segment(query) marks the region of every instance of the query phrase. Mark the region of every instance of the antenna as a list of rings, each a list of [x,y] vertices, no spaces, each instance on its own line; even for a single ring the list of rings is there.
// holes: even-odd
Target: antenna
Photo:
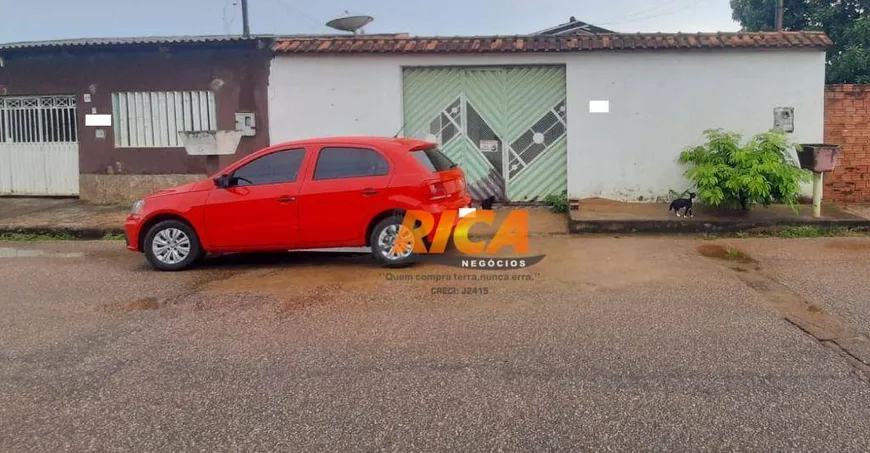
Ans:
[[[398,138],[399,136],[405,128],[407,124],[407,122],[405,122],[393,137],[394,138]]]
[[[357,15],[352,15],[347,11],[345,11],[345,16],[334,19],[326,23],[326,26],[338,30],[352,32],[354,35],[363,33],[362,28],[374,20],[373,16]]]

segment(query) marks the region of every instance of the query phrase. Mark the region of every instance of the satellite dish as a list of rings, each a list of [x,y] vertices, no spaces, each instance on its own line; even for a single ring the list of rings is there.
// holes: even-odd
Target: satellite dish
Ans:
[[[346,16],[344,17],[336,18],[326,23],[327,26],[334,29],[342,31],[348,31],[354,33],[354,34],[361,33],[361,28],[370,23],[375,19],[370,16]]]

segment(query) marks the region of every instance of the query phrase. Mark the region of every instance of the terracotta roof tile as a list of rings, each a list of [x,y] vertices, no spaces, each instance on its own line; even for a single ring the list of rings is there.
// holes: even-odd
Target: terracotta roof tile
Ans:
[[[822,49],[832,45],[831,40],[822,32],[804,31],[800,32],[768,32],[706,33],[691,34],[671,33],[604,34],[580,36],[505,36],[475,37],[410,37],[403,35],[370,37],[364,36],[338,37],[303,37],[279,38],[272,48],[277,52],[290,53],[492,53],[515,52],[553,52],[603,50],[648,49],[736,48],[786,48],[793,47]]]

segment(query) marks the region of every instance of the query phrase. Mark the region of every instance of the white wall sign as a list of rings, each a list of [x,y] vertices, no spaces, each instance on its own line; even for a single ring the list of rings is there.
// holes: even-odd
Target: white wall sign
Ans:
[[[112,115],[108,114],[87,114],[85,117],[85,126],[89,126],[104,127],[111,126],[112,119]]]
[[[610,105],[608,100],[589,100],[589,113],[609,113],[610,109]]]
[[[486,153],[493,153],[498,152],[499,148],[499,140],[480,140],[479,145],[480,151]]]

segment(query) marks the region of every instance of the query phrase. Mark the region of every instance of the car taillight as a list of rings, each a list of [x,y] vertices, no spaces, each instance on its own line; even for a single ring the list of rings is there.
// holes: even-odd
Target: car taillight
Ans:
[[[431,194],[430,199],[434,201],[444,199],[448,197],[447,190],[442,182],[434,182],[429,184]]]

